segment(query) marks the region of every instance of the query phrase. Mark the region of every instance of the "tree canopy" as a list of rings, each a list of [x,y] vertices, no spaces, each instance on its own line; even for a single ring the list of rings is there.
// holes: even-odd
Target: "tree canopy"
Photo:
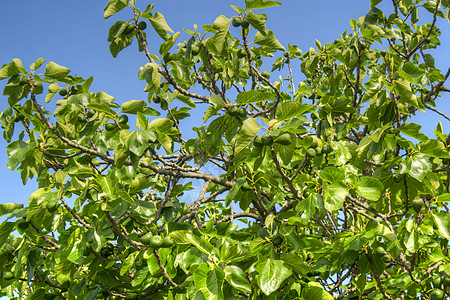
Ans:
[[[272,7],[282,3],[274,0],[245,0],[241,8],[233,5],[235,16],[219,15],[213,23],[185,31],[191,37],[182,42],[153,4],[140,8],[135,0],[108,0],[104,12],[105,19],[117,14],[123,18],[109,29],[110,52],[114,58],[134,41],[147,61],[137,72],[149,98],[118,103],[108,92],[90,90],[93,79],[73,75],[68,67],[40,58],[26,69],[18,58],[0,67],[0,80],[8,80],[3,93],[9,105],[0,115],[8,156],[7,168],[20,172],[24,184],[33,178],[39,188],[29,196],[28,204],[0,203],[0,288],[0,295],[15,299],[314,299],[444,299],[450,297],[450,262],[449,258],[450,222],[450,136],[437,121],[433,137],[426,136],[411,119],[416,113],[438,114],[450,121],[435,105],[449,89],[446,84],[450,71],[437,69],[432,51],[441,44],[437,18],[450,20],[450,0],[393,0],[391,15],[376,7],[383,0],[371,0],[368,14],[350,22],[352,31],[342,33],[333,43],[316,43],[316,47],[303,51],[295,44],[282,45],[266,24]],[[155,30],[162,40],[158,53],[150,53],[146,36],[148,30]],[[193,128],[182,128],[183,119],[200,117]],[[191,185],[201,181],[202,189],[196,194]],[[191,203],[183,202],[183,193],[195,197]],[[299,61],[302,75],[290,64]],[[50,112],[48,103],[54,103],[56,108]]]

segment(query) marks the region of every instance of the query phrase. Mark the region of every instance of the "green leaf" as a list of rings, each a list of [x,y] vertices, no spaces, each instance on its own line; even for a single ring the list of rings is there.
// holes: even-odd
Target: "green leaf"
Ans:
[[[245,0],[246,5],[246,9],[258,9],[267,8],[275,6],[279,6],[283,4],[282,3],[278,1],[262,0]]]
[[[248,11],[245,18],[248,22],[264,36],[266,35],[266,29],[265,22],[267,19],[267,15],[260,13],[262,14],[256,14],[251,11]]]
[[[8,160],[7,167],[12,170],[16,168],[18,164],[23,162],[26,158],[27,154],[35,148],[36,144],[35,142],[32,142],[28,144],[22,141],[18,140],[17,140],[7,146]]]
[[[138,156],[141,156],[149,146],[149,143],[152,142],[156,141],[157,136],[155,130],[151,128],[150,129],[135,131],[128,137],[126,141],[126,145],[130,151]]]
[[[2,216],[6,214],[10,213],[17,209],[23,208],[23,204],[9,203],[4,203],[0,204],[0,216]]]
[[[42,58],[38,58],[35,62],[30,65],[30,69],[34,70],[35,71],[41,67],[45,62],[46,60]]]
[[[376,6],[378,4],[384,0],[371,0],[370,3],[370,7],[372,8]]]
[[[60,262],[55,264],[54,268],[54,272],[56,279],[60,284],[64,284],[66,282],[70,281],[75,271],[75,265],[71,262],[67,260],[64,260]]]
[[[305,276],[309,271],[309,269],[307,263],[299,256],[298,255],[291,252],[284,255],[281,258],[287,266],[289,266],[292,270],[294,272],[302,276]]]
[[[142,100],[132,100],[122,104],[122,112],[125,113],[137,114],[137,112],[142,112],[142,111],[146,106],[146,102]]]
[[[161,76],[158,70],[158,65],[155,63],[148,63],[145,65],[140,67],[138,71],[138,78],[141,80],[146,80],[146,82],[154,88],[159,88],[160,84]]]
[[[285,47],[276,39],[275,35],[272,31],[268,30],[267,30],[265,35],[261,34],[259,31],[255,34],[255,38],[254,42],[259,45],[268,47],[274,49],[280,50],[282,51],[286,51]]]
[[[122,189],[117,189],[116,191],[118,196],[122,198],[124,200],[132,205],[136,205],[136,204],[132,197],[126,192],[121,190]]]
[[[429,138],[424,134],[420,132],[421,126],[417,124],[413,123],[403,123],[399,128],[400,132],[401,132],[408,136],[416,139],[422,142],[426,142]]]
[[[216,111],[221,109],[221,108],[225,107],[225,104],[223,100],[220,96],[216,95],[211,95],[209,101],[213,104],[214,108]]]
[[[400,97],[400,102],[405,102],[413,106],[423,112],[425,112],[422,103],[418,101],[417,96],[413,93],[409,82],[401,78],[400,78],[394,82],[394,89]]]
[[[129,26],[126,22],[122,21],[117,21],[110,29],[108,34],[108,38],[107,40],[111,43],[109,47],[111,53],[114,58],[117,57],[118,53],[127,47],[131,45],[135,35],[128,34],[124,34],[125,31]],[[145,37],[145,32],[144,35]]]
[[[420,246],[419,240],[420,236],[420,233],[414,227],[411,232],[406,232],[405,237],[405,246],[410,252],[415,253],[419,250]]]
[[[170,28],[162,14],[156,11],[153,15],[148,18],[152,26],[157,33],[162,39],[167,40],[169,37],[169,33],[168,35],[167,31],[173,33],[175,32]]]
[[[258,284],[261,289],[265,295],[269,295],[273,292],[277,291],[280,287],[283,281],[288,278],[292,274],[292,270],[285,265],[282,260],[274,260],[269,258],[264,262],[259,262],[255,268],[258,272]]]
[[[357,193],[361,196],[369,200],[376,201],[379,199],[382,194],[384,190],[384,186],[383,185],[378,179],[370,177],[365,176],[358,178],[358,179],[356,187]]]
[[[230,23],[231,23],[231,19],[226,18],[224,15],[220,15],[222,16],[217,17],[213,24],[213,26],[217,31],[214,37],[215,44],[219,53],[221,53],[226,40],[227,35],[228,35]]]
[[[324,206],[326,210],[330,211],[334,211],[339,210],[342,206],[345,199],[348,194],[348,190],[345,184],[340,182],[335,182],[331,184],[324,184],[324,193],[325,201]]]
[[[206,299],[216,300],[223,299],[223,295],[222,286],[224,276],[221,269],[219,272],[215,267],[211,271],[205,263],[202,263],[197,269],[194,274],[194,280],[196,289],[202,292]]]
[[[53,62],[49,62],[46,67],[46,70],[44,74],[45,75],[51,78],[58,80],[60,80],[64,78],[71,72],[70,69],[67,68],[59,65]]]
[[[251,293],[251,285],[246,278],[246,276],[242,269],[236,266],[228,265],[227,265],[224,270],[225,274],[225,279],[230,285],[239,290],[243,292],[250,293]]]
[[[248,146],[248,144],[254,139],[258,132],[259,132],[260,128],[258,125],[257,120],[254,118],[249,118],[244,121],[241,129],[237,135],[237,140],[236,145],[235,152],[238,153]]]
[[[306,293],[303,295],[304,299],[325,300],[334,300],[333,296],[323,289],[322,285],[318,282],[308,282],[307,286]]]
[[[109,0],[104,10],[104,18],[106,19],[115,14],[127,6],[128,2],[127,0]]]
[[[341,141],[335,142],[337,141],[331,141],[330,145],[335,152],[336,160],[337,165],[342,165],[346,164],[348,160],[349,160],[353,157],[352,156],[348,148],[345,144],[345,143]]]
[[[300,103],[296,101],[286,101],[278,105],[276,114],[277,116],[278,121],[283,121],[300,115],[311,110],[313,106],[309,105]]]
[[[440,236],[448,240],[450,240],[450,221],[449,214],[445,212],[441,211],[432,214],[434,222],[437,228],[437,230]]]
[[[241,104],[254,103],[260,102],[263,101],[271,100],[275,97],[273,93],[260,90],[251,90],[249,91],[245,91],[238,94],[237,97],[236,102]]]
[[[106,177],[101,175],[97,175],[96,178],[96,183],[100,186],[102,193],[103,193],[108,197],[110,198],[114,198],[116,194],[116,187],[110,177]]]
[[[416,179],[422,183],[428,172],[431,172],[432,166],[428,158],[422,154],[417,154],[411,157],[407,157],[400,165],[400,174],[408,174]]]
[[[419,146],[419,151],[424,154],[425,154],[431,157],[448,158],[450,158],[450,154],[448,150],[446,148],[443,142],[438,140],[432,139],[428,139],[425,143],[421,143]]]
[[[410,82],[415,84],[419,84],[421,80],[421,78],[425,75],[425,71],[416,65],[412,62],[406,62],[402,67],[399,72],[400,76],[406,80]]]
[[[0,80],[2,80],[18,74],[20,74],[20,70],[16,67],[15,67],[13,63],[9,63],[11,64],[9,65],[4,64],[0,70]]]
[[[344,181],[345,179],[345,172],[342,170],[338,168],[334,167],[326,167],[322,170],[324,171],[320,174],[319,175],[322,179],[331,183],[334,182]]]

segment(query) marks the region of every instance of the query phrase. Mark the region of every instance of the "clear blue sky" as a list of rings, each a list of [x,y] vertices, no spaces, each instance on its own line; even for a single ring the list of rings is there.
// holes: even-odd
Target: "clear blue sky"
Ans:
[[[110,55],[106,39],[109,27],[118,19],[127,19],[132,15],[124,11],[107,20],[103,20],[103,9],[107,2],[98,0],[28,0],[26,1],[3,1],[0,11],[0,64],[8,63],[12,58],[20,58],[26,67],[40,57],[67,67],[77,74],[86,78],[92,75],[94,79],[91,91],[104,91],[116,98],[118,103],[136,99],[146,99],[146,94],[142,91],[145,84],[137,79],[137,69],[147,62],[145,56],[136,51],[136,41],[115,59]],[[272,30],[283,45],[296,44],[305,51],[314,46],[315,38],[324,43],[334,41],[344,30],[349,29],[349,20],[365,15],[369,9],[370,0],[324,0],[308,1],[286,0],[281,7],[259,10],[269,15],[267,27]],[[223,14],[229,17],[235,15],[229,4],[245,7],[244,0],[221,1],[217,0],[165,0],[156,2],[154,10],[162,13],[173,30],[182,32],[180,40],[188,38],[182,28],[192,29],[193,24],[212,24],[216,17]],[[2,189],[0,203],[11,202],[26,203],[29,194],[36,190],[36,184],[31,180],[24,188],[18,172],[7,169],[6,142],[0,137],[0,185]],[[433,53],[436,59],[436,65],[445,71],[450,65],[450,30],[448,22],[439,20],[438,24],[443,31],[440,50]],[[414,120],[423,125],[425,133],[431,136],[440,116],[428,111],[426,116],[420,116]],[[148,27],[150,47],[156,53],[162,40]],[[449,94],[438,108],[450,115]],[[389,15],[392,11],[392,2],[385,0],[379,6]],[[7,108],[7,99],[0,95],[0,110]],[[143,9],[150,1],[137,0],[137,5]],[[442,120],[445,131],[450,132],[450,122]],[[294,77],[300,78],[298,65],[294,70]],[[1,81],[0,87],[2,91],[6,82]]]

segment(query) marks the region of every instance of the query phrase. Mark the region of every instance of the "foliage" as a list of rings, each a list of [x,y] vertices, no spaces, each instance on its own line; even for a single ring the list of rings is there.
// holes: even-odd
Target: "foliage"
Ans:
[[[0,68],[0,78],[9,80],[4,90],[9,106],[0,116],[7,145],[8,167],[19,171],[24,183],[34,177],[40,186],[29,198],[28,205],[1,203],[0,212],[6,219],[0,226],[0,294],[10,298],[49,299],[57,296],[64,299],[433,299],[449,297],[450,263],[448,253],[450,222],[448,206],[450,195],[450,139],[439,122],[433,139],[420,132],[420,125],[408,121],[416,112],[434,111],[435,103],[447,89],[444,85],[449,75],[435,67],[432,51],[440,44],[436,18],[449,19],[449,1],[393,1],[393,14],[387,15],[376,6],[383,0],[371,0],[368,15],[351,21],[352,33],[345,32],[335,41],[303,52],[295,45],[283,46],[266,26],[267,15],[257,10],[282,4],[267,0],[245,0],[245,9],[233,6],[237,14],[233,17],[219,16],[213,24],[185,31],[192,37],[182,43],[153,4],[140,11],[133,0],[109,0],[103,17],[132,12],[132,21],[117,21],[109,30],[110,53],[115,57],[135,40],[148,60],[138,71],[138,78],[146,83],[147,100],[132,100],[119,105],[107,92],[90,92],[92,80],[71,75],[70,69],[40,58],[26,70],[18,58]],[[205,110],[202,123],[193,128],[195,137],[187,140],[179,125],[182,120]],[[145,30],[155,30],[163,40],[156,55],[148,51]],[[181,195],[190,193],[195,180],[204,185],[191,204],[183,203]],[[291,61],[299,60],[305,80],[294,83]],[[419,13],[429,15],[431,23],[418,20]],[[240,36],[233,36],[230,24],[240,28]],[[47,102],[56,102],[55,111],[46,111]],[[266,60],[275,57],[271,68]]]

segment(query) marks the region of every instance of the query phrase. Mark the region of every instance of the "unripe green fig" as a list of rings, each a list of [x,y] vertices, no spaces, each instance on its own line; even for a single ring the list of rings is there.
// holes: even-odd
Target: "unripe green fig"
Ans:
[[[86,116],[83,114],[79,114],[78,116],[78,120],[80,123],[84,123],[86,120]]]
[[[261,138],[261,136],[256,136],[253,141],[253,145],[256,147],[261,147],[263,146]]]
[[[47,209],[49,213],[55,213],[58,208],[58,203],[56,202],[52,202],[50,201],[46,203],[46,209]]]
[[[238,53],[237,51],[237,55],[239,58],[243,58],[247,56],[247,55],[244,49],[239,49]]]
[[[311,191],[309,189],[305,189],[302,194],[304,198],[307,198],[311,195]]]
[[[248,191],[252,190],[252,188],[248,182],[245,182],[241,187],[242,191]]]
[[[161,98],[159,95],[157,95],[153,98],[153,102],[156,103],[160,103],[162,99]]]
[[[267,146],[269,146],[273,144],[274,140],[273,136],[272,136],[268,134],[263,134],[261,137],[261,141],[262,145]]]
[[[152,237],[152,234],[150,233],[146,233],[146,234],[142,236],[140,240],[141,242],[142,243],[146,245],[150,245],[150,241]]]
[[[3,279],[8,280],[12,280],[14,277],[15,279],[15,277],[14,273],[13,273],[9,271],[5,271],[4,273],[3,271]]]
[[[433,287],[437,289],[441,287],[442,283],[442,278],[439,276],[435,276],[437,277],[433,277],[432,280]]]
[[[238,107],[233,105],[234,106],[228,106],[226,109],[227,111],[230,116],[237,116],[238,114],[239,107],[238,109]]]
[[[276,246],[277,246],[281,245],[283,241],[282,237],[278,235],[274,235],[272,238],[272,243]]]
[[[194,45],[191,47],[191,54],[195,56],[199,54],[200,50],[200,48],[198,46]]]
[[[247,116],[247,109],[246,111],[245,107],[240,107],[237,111],[237,116],[240,118],[246,118]]]
[[[443,299],[444,295],[444,292],[442,290],[436,289],[434,290],[430,293],[430,299],[433,300],[438,300]]]
[[[323,154],[323,150],[322,147],[319,146],[315,148],[316,154],[316,156],[320,156]]]
[[[411,202],[413,209],[417,212],[419,212],[425,205],[424,200],[422,198],[418,198],[416,199],[415,199]]]
[[[174,244],[173,240],[169,237],[167,236],[162,239],[162,243],[161,248],[169,248],[173,246]]]
[[[330,145],[326,144],[322,147],[322,151],[324,154],[328,154],[331,153],[332,149]]]
[[[17,226],[20,230],[26,230],[28,228],[29,224],[28,222],[23,220],[24,221],[20,221]]]
[[[263,71],[261,74],[261,76],[262,76],[267,79],[270,79],[270,72],[266,70],[267,71]]]
[[[150,239],[149,244],[152,248],[156,250],[162,247],[163,243],[163,239],[159,236],[157,235],[155,235]]]
[[[118,122],[121,124],[124,124],[128,122],[128,116],[124,115],[121,115],[119,118]]]
[[[95,114],[95,111],[91,109],[90,108],[87,112],[87,116],[88,118],[92,118]]]
[[[145,30],[147,26],[146,22],[144,21],[142,21],[138,23],[138,26],[139,30]]]
[[[108,123],[105,125],[105,129],[108,131],[114,131],[112,130],[116,129],[116,125],[112,123]]]
[[[288,133],[284,133],[278,136],[278,137],[274,139],[274,143],[278,143],[282,145],[287,145],[291,144],[291,135]]]
[[[59,90],[59,95],[63,97],[67,95],[67,93],[68,93],[66,89],[63,89]]]
[[[306,156],[309,158],[314,158],[316,155],[316,150],[314,148],[310,148],[306,150]]]
[[[242,28],[247,29],[249,26],[249,22],[248,21],[244,19],[245,20],[242,20],[241,24]]]
[[[243,21],[239,18],[233,18],[232,23],[232,24],[234,27],[238,27],[241,26],[242,22]]]
[[[375,255],[382,256],[386,255],[387,253],[385,249],[381,246],[379,246],[374,249],[373,250]]]

